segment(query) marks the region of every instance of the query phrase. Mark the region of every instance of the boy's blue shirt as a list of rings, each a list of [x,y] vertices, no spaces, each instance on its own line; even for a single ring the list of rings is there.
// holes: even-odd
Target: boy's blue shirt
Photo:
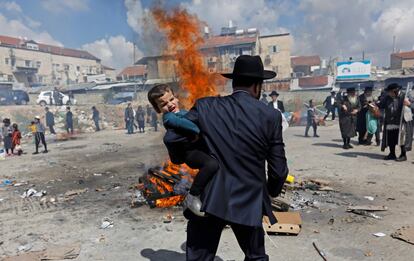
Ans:
[[[165,113],[163,115],[163,121],[164,127],[168,129],[181,130],[187,131],[191,132],[195,134],[199,134],[200,130],[198,126],[191,121],[184,117],[188,112],[189,111],[183,110],[178,111],[180,112],[175,113],[171,112]]]

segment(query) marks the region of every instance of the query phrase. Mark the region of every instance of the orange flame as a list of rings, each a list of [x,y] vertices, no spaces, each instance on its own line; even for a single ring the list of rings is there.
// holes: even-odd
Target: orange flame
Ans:
[[[165,33],[167,41],[167,49],[164,54],[173,54],[178,63],[177,66],[177,73],[180,80],[181,88],[187,92],[188,96],[182,100],[183,106],[187,108],[191,107],[197,99],[208,96],[217,95],[217,89],[216,84],[217,76],[208,72],[203,60],[203,56],[199,50],[200,46],[204,41],[200,29],[202,24],[196,16],[190,14],[184,9],[176,8],[169,13],[160,8],[153,8],[152,13],[160,29]]]
[[[165,208],[175,206],[182,202],[184,200],[184,196],[180,195],[176,195],[178,196],[167,197],[169,198],[157,199],[155,202],[155,206],[159,208]]]

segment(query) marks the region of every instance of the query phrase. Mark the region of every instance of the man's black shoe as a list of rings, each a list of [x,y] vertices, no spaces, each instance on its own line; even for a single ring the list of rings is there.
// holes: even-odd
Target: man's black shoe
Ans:
[[[31,154],[36,155],[40,153],[38,152],[35,152]]]
[[[407,161],[407,157],[404,155],[405,156],[401,156],[396,159],[397,162],[400,162]]]

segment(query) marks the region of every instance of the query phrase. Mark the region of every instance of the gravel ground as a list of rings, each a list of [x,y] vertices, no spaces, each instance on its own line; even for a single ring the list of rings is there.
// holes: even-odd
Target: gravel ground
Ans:
[[[27,184],[18,187],[8,186],[0,187],[0,258],[9,255],[15,255],[19,246],[31,243],[31,251],[40,250],[52,243],[62,245],[80,242],[82,251],[76,260],[165,260],[172,261],[185,260],[184,251],[186,222],[179,209],[151,209],[147,206],[131,208],[130,186],[150,167],[166,160],[166,152],[162,144],[162,133],[149,131],[144,134],[126,135],[123,130],[106,130],[98,133],[84,134],[68,141],[50,143],[50,154],[30,155],[33,149],[31,144],[24,145],[29,154],[0,161],[0,181],[7,178]],[[288,191],[286,196],[301,212],[303,224],[301,233],[297,236],[271,235],[276,247],[266,238],[267,250],[271,260],[321,260],[312,245],[314,241],[326,254],[329,260],[412,260],[414,246],[389,236],[403,225],[414,225],[413,153],[408,153],[409,161],[402,163],[382,161],[383,154],[378,147],[355,146],[354,150],[342,151],[338,124],[329,122],[328,126],[320,128],[320,138],[303,138],[304,127],[289,128],[285,133],[287,155],[291,172],[297,181],[318,178],[327,180],[335,191],[325,192],[306,190]],[[230,229],[226,229],[223,233],[217,260],[243,260],[243,256]],[[386,205],[389,211],[379,213],[383,218],[379,220],[346,212],[347,205]],[[24,199],[20,197],[27,188],[47,191],[46,202],[34,197]],[[106,216],[114,222],[113,228],[100,229],[101,222]],[[88,189],[70,198],[64,198],[64,193],[76,189]],[[174,216],[172,223],[164,223],[164,217],[170,214]],[[386,237],[376,237],[371,234],[382,231]],[[367,200],[365,196],[375,197],[373,201]]]

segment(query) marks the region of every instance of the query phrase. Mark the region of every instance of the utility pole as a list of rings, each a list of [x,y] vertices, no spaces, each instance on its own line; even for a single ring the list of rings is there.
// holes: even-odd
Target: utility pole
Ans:
[[[135,42],[133,42],[133,61],[132,65],[134,65],[136,60],[136,53],[135,48],[136,50],[135,46]]]
[[[396,37],[394,34],[393,39],[393,50],[392,48],[393,53],[396,53]]]
[[[362,51],[362,59],[364,62],[365,58],[365,51]]]

